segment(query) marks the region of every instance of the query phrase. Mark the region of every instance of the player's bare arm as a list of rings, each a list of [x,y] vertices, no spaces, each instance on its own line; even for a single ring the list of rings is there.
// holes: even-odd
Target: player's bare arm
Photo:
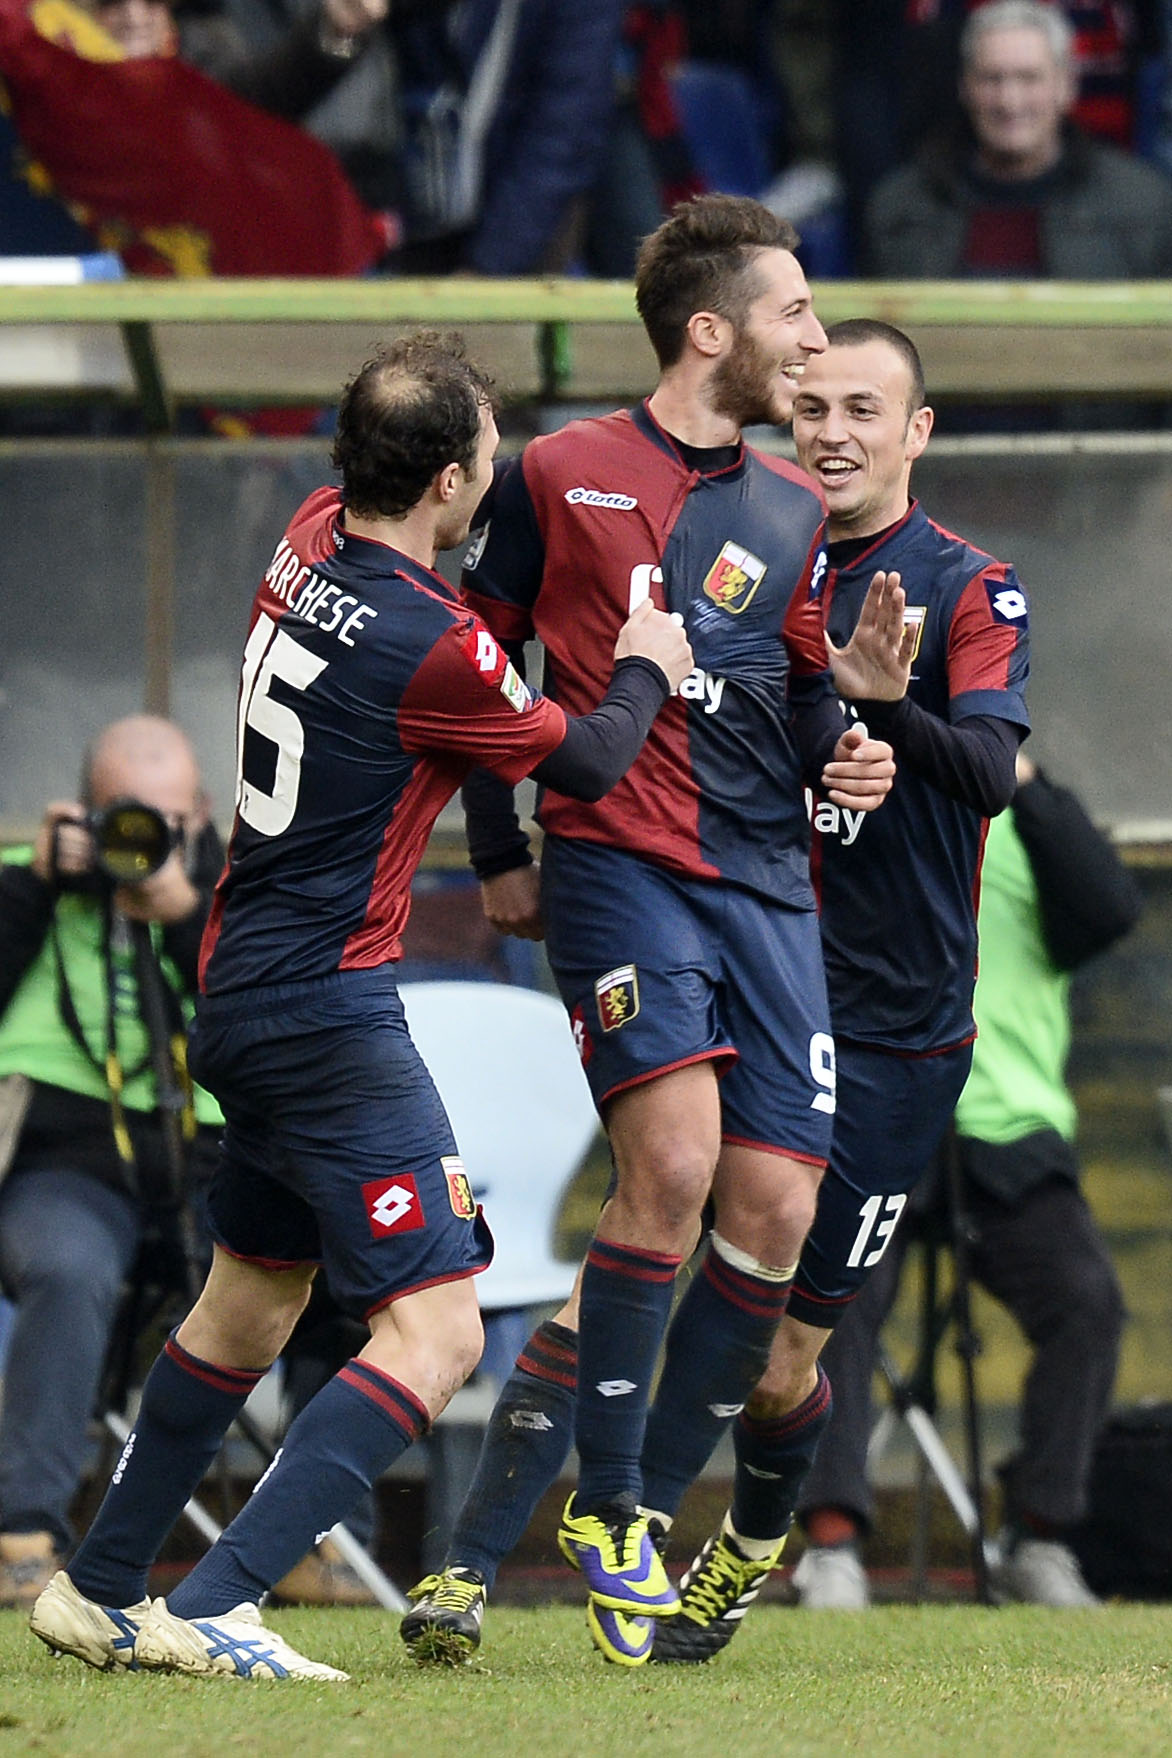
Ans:
[[[904,622],[905,596],[898,571],[875,573],[850,640],[840,649],[827,637],[826,642],[836,689],[847,700],[900,700],[907,692],[917,629]]]
[[[896,769],[892,747],[884,741],[869,738],[860,727],[851,727],[838,740],[831,760],[822,771],[822,786],[829,800],[838,806],[869,813],[881,804],[891,788]]]

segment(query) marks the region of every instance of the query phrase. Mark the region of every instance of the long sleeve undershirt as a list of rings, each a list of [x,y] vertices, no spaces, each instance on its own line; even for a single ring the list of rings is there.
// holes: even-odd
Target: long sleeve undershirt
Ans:
[[[658,710],[669,695],[667,679],[655,663],[638,655],[618,660],[603,702],[588,715],[568,718],[563,742],[538,765],[532,775],[539,784],[571,797],[591,801],[601,798],[625,773],[638,754]],[[471,865],[479,878],[485,879],[531,862],[527,837],[515,814],[512,788],[487,770],[473,770],[462,790]],[[510,653],[515,665],[521,656]]]

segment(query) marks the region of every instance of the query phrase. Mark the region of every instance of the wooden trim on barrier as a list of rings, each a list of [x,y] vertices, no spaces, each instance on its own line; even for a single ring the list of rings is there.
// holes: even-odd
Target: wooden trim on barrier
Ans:
[[[87,392],[139,397],[156,432],[165,427],[173,401],[331,402],[345,379],[380,340],[418,322],[462,327],[472,350],[496,374],[506,400],[630,400],[653,381],[654,361],[638,320],[629,283],[579,280],[289,280],[123,281],[64,287],[0,287],[0,395]],[[842,282],[816,284],[816,304],[825,322],[861,315],[879,316],[908,330],[921,348],[933,397],[984,400],[1070,396],[1172,397],[1172,283]],[[124,339],[133,371],[122,384],[112,383],[108,365],[95,372],[95,345],[103,334]]]

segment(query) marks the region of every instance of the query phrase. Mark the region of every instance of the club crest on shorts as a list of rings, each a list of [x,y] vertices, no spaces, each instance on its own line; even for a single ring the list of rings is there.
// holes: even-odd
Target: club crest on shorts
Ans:
[[[740,614],[748,606],[767,570],[767,564],[737,543],[727,540],[703,581],[703,591],[716,605],[732,614]]]
[[[410,1174],[400,1174],[367,1182],[362,1185],[362,1194],[372,1237],[377,1239],[426,1227],[426,1219],[414,1176]]]
[[[441,1156],[440,1162],[447,1183],[450,1205],[454,1214],[463,1220],[473,1220],[476,1214],[476,1202],[461,1158],[457,1155]]]
[[[905,605],[903,616],[903,625],[905,630],[915,628],[915,638],[910,658],[913,663],[919,654],[926,615],[926,606]]]
[[[594,987],[600,1025],[604,1033],[614,1032],[639,1014],[640,1006],[637,972],[634,964],[616,968],[597,980]]]

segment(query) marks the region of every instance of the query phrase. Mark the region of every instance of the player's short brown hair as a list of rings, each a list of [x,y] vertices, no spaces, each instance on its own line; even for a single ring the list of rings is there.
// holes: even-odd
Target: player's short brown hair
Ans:
[[[469,477],[473,475],[485,409],[493,407],[492,380],[467,358],[461,335],[421,330],[395,340],[365,363],[345,390],[339,409],[332,459],[341,476],[345,506],[363,517],[400,517],[418,503],[437,473],[455,461]]]
[[[908,415],[914,415],[926,403],[926,389],[922,361],[914,342],[903,331],[882,320],[865,318],[843,320],[828,327],[826,333],[828,346],[862,346],[874,341],[886,343],[902,360],[908,372],[909,384]]]
[[[677,204],[668,218],[642,243],[635,269],[636,305],[662,369],[672,366],[681,357],[688,320],[698,311],[714,311],[740,327],[758,291],[755,260],[762,249],[796,250],[800,238],[792,225],[752,198],[709,193]]]

